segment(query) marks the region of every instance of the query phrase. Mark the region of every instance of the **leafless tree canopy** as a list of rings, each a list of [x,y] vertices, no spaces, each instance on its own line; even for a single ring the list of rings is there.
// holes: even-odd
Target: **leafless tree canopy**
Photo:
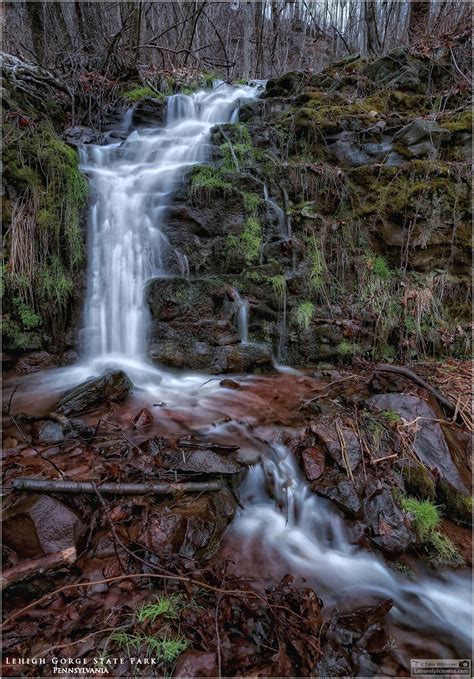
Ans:
[[[29,1],[3,2],[4,50],[47,66],[67,70],[74,66],[116,76],[125,75],[144,66],[165,70],[185,68],[213,71],[225,78],[266,78],[291,70],[318,70],[330,60],[350,53],[377,54],[402,44],[411,44],[433,50],[440,40],[458,39],[460,35],[470,35],[471,3],[458,0],[424,0],[410,2],[406,0],[252,0],[219,2],[204,0],[189,2],[171,1],[123,0],[119,2],[61,1]]]

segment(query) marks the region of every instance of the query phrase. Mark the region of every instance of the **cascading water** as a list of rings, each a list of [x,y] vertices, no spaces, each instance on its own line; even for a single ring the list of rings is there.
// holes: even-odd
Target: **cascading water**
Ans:
[[[410,634],[433,634],[439,647],[440,657],[456,657],[448,655],[455,649],[459,657],[468,657],[471,638],[471,603],[469,578],[460,574],[446,573],[435,576],[426,575],[412,580],[393,571],[374,553],[367,552],[351,542],[344,522],[328,501],[315,495],[306,484],[293,454],[284,447],[276,445],[269,456],[251,469],[240,488],[240,499],[244,508],[233,524],[234,535],[240,536],[241,550],[252,563],[258,563],[258,554],[264,553],[266,562],[283,561],[290,572],[304,577],[311,583],[327,605],[344,605],[345,601],[353,602],[355,597],[364,602],[392,598],[395,604],[389,616],[392,624],[398,629],[410,630]]]
[[[93,200],[90,217],[89,260],[89,278],[85,310],[84,351],[87,359],[122,357],[139,361],[145,359],[145,347],[147,312],[144,300],[144,288],[148,278],[178,273],[186,275],[186,264],[181,253],[173,254],[163,230],[170,197],[190,167],[207,159],[210,130],[217,124],[235,120],[240,99],[257,97],[259,88],[247,86],[235,87],[222,84],[210,92],[201,91],[190,96],[179,94],[168,99],[166,124],[161,128],[133,131],[122,144],[86,147],[82,152],[81,168],[90,177]],[[169,264],[173,258],[176,265]]]
[[[235,299],[235,303],[237,307],[237,327],[239,335],[239,338],[242,344],[249,344],[248,336],[249,314],[249,303],[248,299],[242,297],[234,288],[233,292]]]

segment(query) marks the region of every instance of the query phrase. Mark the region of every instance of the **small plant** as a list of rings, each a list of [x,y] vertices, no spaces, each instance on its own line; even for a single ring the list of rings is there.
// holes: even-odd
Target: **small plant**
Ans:
[[[361,353],[361,347],[356,343],[351,343],[343,339],[337,346],[337,352],[340,356],[345,357],[354,356]]]
[[[396,412],[392,410],[388,409],[389,410],[384,410],[380,412],[380,415],[390,424],[395,424],[401,422],[401,418],[399,414]]]
[[[400,504],[403,510],[412,515],[415,528],[421,542],[425,542],[433,531],[437,528],[440,522],[440,515],[437,507],[431,502],[427,500],[418,500],[411,497],[400,495]]]
[[[304,302],[298,306],[295,313],[296,321],[298,325],[306,330],[308,329],[315,311],[315,307],[313,303],[309,302]]]
[[[178,618],[183,605],[181,594],[172,594],[169,596],[163,596],[158,598],[156,602],[151,602],[143,605],[137,612],[137,619],[140,624],[147,621],[153,623],[158,617],[163,616],[169,619],[174,619]]]
[[[162,93],[158,93],[151,88],[147,86],[140,86],[132,89],[124,93],[122,96],[132,102],[138,101],[144,98],[152,98],[157,99],[160,101],[164,101],[165,97]]]
[[[371,270],[374,275],[380,278],[388,278],[392,275],[389,267],[384,257],[380,256],[376,256],[367,259],[367,266],[369,270]]]
[[[277,299],[282,303],[286,294],[286,278],[282,275],[278,275],[269,278],[268,280],[270,284]]]
[[[426,541],[425,545],[430,551],[435,559],[443,563],[450,563],[455,562],[462,563],[463,560],[456,547],[449,538],[438,531],[434,531],[429,535],[429,539]]]
[[[260,206],[263,200],[255,193],[247,192],[242,192],[243,200],[246,213],[250,215],[254,215],[257,213]]]
[[[259,258],[262,241],[262,228],[259,220],[255,217],[249,217],[246,222],[244,230],[241,235],[240,240],[246,264],[249,265],[255,263]]]
[[[230,183],[225,180],[219,170],[209,166],[204,165],[202,166],[198,166],[194,169],[191,182],[191,189],[193,193],[204,190],[211,194],[219,190],[224,191],[232,188]]]
[[[168,637],[160,638],[148,635],[132,634],[123,631],[113,633],[110,637],[110,641],[113,641],[126,650],[129,655],[131,650],[138,652],[142,651],[148,656],[155,655],[157,660],[161,660],[168,664],[174,662],[181,653],[189,647],[189,641],[181,635],[174,637]]]

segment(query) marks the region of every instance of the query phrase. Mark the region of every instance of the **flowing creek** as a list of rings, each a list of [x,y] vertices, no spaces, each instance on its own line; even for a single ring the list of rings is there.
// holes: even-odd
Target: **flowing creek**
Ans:
[[[256,87],[235,88],[222,84],[210,92],[173,96],[168,100],[167,121],[163,128],[134,130],[123,143],[83,148],[80,167],[90,177],[92,197],[90,212],[89,272],[83,341],[83,359],[77,365],[17,379],[19,407],[44,405],[40,397],[53,399],[56,394],[113,365],[125,370],[134,384],[133,407],[145,404],[153,410],[155,430],[160,433],[200,433],[214,440],[236,443],[252,465],[239,489],[242,507],[228,530],[223,550],[234,555],[236,572],[269,581],[288,573],[307,581],[324,601],[326,613],[333,606],[349,609],[391,597],[395,603],[388,620],[397,644],[396,652],[405,663],[409,657],[426,657],[424,648],[441,657],[468,657],[470,646],[470,578],[463,572],[423,573],[414,581],[390,569],[381,557],[358,546],[348,526],[329,501],[318,497],[310,490],[290,449],[282,444],[282,432],[295,434],[305,426],[303,415],[290,416],[306,386],[300,373],[238,378],[243,388],[238,392],[222,388],[202,374],[179,374],[153,367],[145,358],[147,316],[142,289],[150,277],[188,274],[182,254],[174,252],[163,232],[170,198],[192,166],[208,159],[210,131],[217,124],[236,120],[238,101],[258,95]],[[238,324],[241,342],[248,342],[248,301],[236,296]],[[282,218],[275,204],[266,196],[281,225]],[[275,392],[280,394],[277,408]]]

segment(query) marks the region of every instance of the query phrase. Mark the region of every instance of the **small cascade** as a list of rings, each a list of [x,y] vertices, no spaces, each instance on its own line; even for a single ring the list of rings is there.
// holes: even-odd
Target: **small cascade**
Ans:
[[[176,258],[178,269],[180,276],[189,280],[190,272],[189,265],[189,261],[186,255],[178,249],[174,249],[174,254]]]
[[[177,261],[180,275],[189,276],[189,266],[184,254],[172,251],[164,230],[171,197],[190,167],[208,159],[210,131],[217,124],[234,120],[241,100],[255,98],[259,92],[257,88],[248,86],[235,87],[220,83],[213,91],[200,91],[191,95],[177,94],[168,98],[166,125],[159,127],[132,131],[124,141],[103,146],[89,146],[81,149],[81,168],[90,178],[92,197],[89,224],[89,269],[83,336],[85,358],[89,361],[108,358],[144,361],[146,352],[145,342],[148,313],[144,298],[144,288],[147,280],[153,277],[173,275],[177,270],[170,270],[170,261]],[[123,121],[122,132],[129,131],[132,118],[129,110]]]
[[[267,212],[274,217],[272,221],[277,235],[283,238],[290,238],[289,227],[288,221],[285,213],[282,209],[270,196],[266,184],[264,184],[264,200],[267,206]]]
[[[233,524],[233,531],[249,561],[253,563],[261,562],[261,553],[269,563],[282,562],[290,573],[304,577],[323,599],[326,606],[342,606],[356,594],[365,602],[392,598],[395,605],[389,615],[390,624],[401,629],[434,634],[449,650],[453,643],[460,653],[468,652],[470,647],[470,621],[471,613],[468,576],[451,572],[420,576],[413,580],[392,570],[377,553],[362,549],[353,538],[343,519],[328,500],[318,497],[308,486],[293,453],[281,445],[275,445],[259,464],[252,467],[238,490],[242,507]]]
[[[249,316],[249,303],[248,299],[241,297],[237,290],[233,289],[234,300],[237,307],[237,327],[241,344],[249,344],[248,336]]]
[[[286,280],[282,276],[282,281],[280,285],[278,291],[280,306],[279,329],[279,339],[277,355],[277,361],[280,362],[285,358],[285,350],[287,330],[287,297]]]

